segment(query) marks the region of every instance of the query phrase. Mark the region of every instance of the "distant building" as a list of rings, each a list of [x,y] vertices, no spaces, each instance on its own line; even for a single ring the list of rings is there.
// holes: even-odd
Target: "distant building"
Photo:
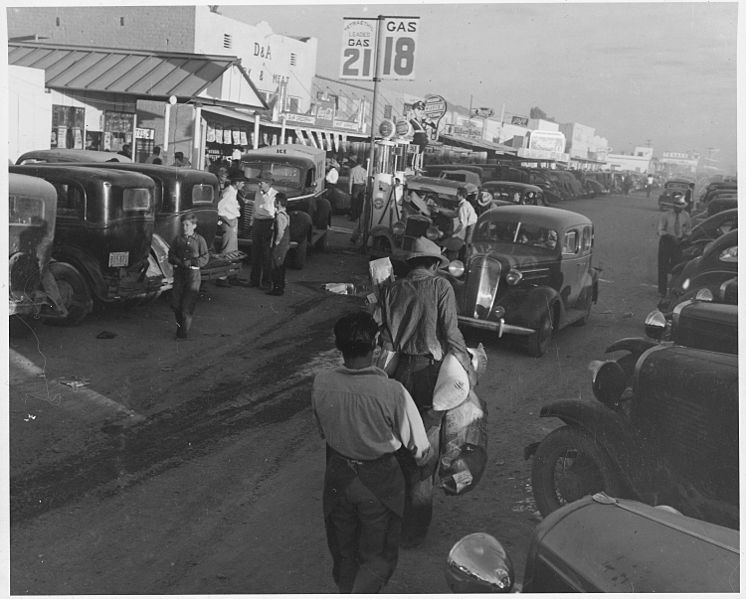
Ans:
[[[650,171],[650,167],[651,159],[644,156],[639,156],[628,154],[616,154],[608,153],[606,159],[607,169],[614,171],[629,171],[641,173],[646,173]]]

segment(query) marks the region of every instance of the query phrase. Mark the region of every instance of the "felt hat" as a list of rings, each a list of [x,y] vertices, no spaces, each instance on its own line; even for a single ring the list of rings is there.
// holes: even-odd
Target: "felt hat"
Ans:
[[[419,237],[413,241],[412,247],[405,261],[409,261],[416,258],[427,257],[438,259],[440,262],[440,267],[445,267],[449,264],[449,260],[441,254],[441,248],[434,242],[424,237]]]

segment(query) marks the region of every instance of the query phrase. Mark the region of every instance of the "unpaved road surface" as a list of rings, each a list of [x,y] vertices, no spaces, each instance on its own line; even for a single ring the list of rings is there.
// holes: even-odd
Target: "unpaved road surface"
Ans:
[[[78,328],[39,326],[27,338],[10,340],[10,432],[11,594],[334,593],[321,513],[324,446],[310,418],[310,383],[316,370],[338,363],[331,326],[343,312],[363,306],[362,299],[323,292],[322,283],[359,281],[367,276],[366,258],[353,250],[341,228],[332,234],[330,251],[312,256],[305,271],[289,271],[287,295],[275,299],[254,288],[217,288],[210,282],[198,306],[191,340],[175,342],[173,318],[166,300],[130,309],[112,308],[91,316]],[[490,364],[477,389],[489,408],[489,463],[476,490],[459,498],[436,493],[434,519],[427,542],[415,550],[401,550],[398,568],[385,590],[389,593],[446,593],[443,565],[450,546],[464,534],[481,530],[498,536],[510,552],[520,579],[531,532],[540,518],[532,499],[524,447],[558,426],[558,421],[538,419],[543,402],[566,397],[592,398],[588,362],[602,357],[605,346],[621,337],[643,335],[642,320],[656,304],[656,207],[654,201],[634,195],[571,201],[561,206],[587,214],[596,223],[594,264],[603,268],[599,299],[588,325],[561,330],[544,358],[529,358],[509,342],[493,340],[486,332],[466,331],[468,345],[484,342]],[[102,330],[116,334],[112,339],[97,339]],[[337,216],[334,224],[344,228],[348,223]]]

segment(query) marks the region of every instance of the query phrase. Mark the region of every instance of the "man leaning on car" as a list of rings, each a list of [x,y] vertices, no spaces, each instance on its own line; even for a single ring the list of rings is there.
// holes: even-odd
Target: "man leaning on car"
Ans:
[[[673,211],[662,214],[658,224],[659,245],[658,252],[658,293],[663,297],[667,292],[668,274],[673,266],[681,259],[680,240],[691,231],[691,221],[688,213],[683,210],[686,206],[686,201],[682,192],[677,191],[672,194],[673,204]]]

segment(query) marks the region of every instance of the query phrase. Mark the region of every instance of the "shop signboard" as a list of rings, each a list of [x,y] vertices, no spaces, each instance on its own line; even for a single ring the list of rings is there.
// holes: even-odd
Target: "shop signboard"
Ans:
[[[439,95],[430,95],[425,98],[425,107],[424,112],[426,119],[435,125],[434,127],[430,128],[428,132],[431,140],[437,141],[438,137],[440,123],[447,110],[447,104],[445,99]]]
[[[135,138],[137,139],[154,140],[154,134],[155,130],[151,128],[143,128],[137,127],[135,130]]]
[[[340,79],[372,80],[376,76],[375,69],[377,52],[381,79],[392,80],[413,80],[415,76],[415,57],[420,23],[418,17],[396,17],[385,16],[377,18],[344,18]],[[382,46],[378,47],[378,37]],[[381,28],[379,37],[377,27]]]
[[[514,125],[524,127],[528,127],[529,118],[527,117],[519,116],[515,115],[511,117],[511,124]]]
[[[121,112],[105,111],[104,114],[104,130],[120,133],[132,133],[134,114]]]
[[[332,127],[335,114],[335,104],[333,100],[317,100],[316,111],[316,124],[320,127]]]
[[[308,125],[316,125],[316,117],[312,115],[301,114],[293,113],[286,113],[285,116],[288,122],[303,124]]]
[[[360,125],[355,121],[350,121],[336,120],[336,118],[333,122],[333,128],[354,131],[360,131]]]
[[[530,132],[528,149],[559,153],[563,153],[565,149],[565,136],[561,132],[551,131],[536,130]]]

